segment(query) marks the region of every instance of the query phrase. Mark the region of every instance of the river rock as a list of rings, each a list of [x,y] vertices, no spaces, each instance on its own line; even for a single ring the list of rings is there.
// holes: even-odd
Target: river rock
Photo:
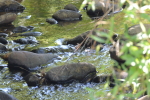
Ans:
[[[40,32],[30,32],[26,33],[20,34],[20,36],[39,36],[43,34]]]
[[[15,27],[13,30],[13,33],[20,33],[33,30],[34,27],[32,26],[26,26],[28,27],[22,26],[17,26],[19,27]]]
[[[18,100],[16,98],[11,95],[6,93],[2,91],[0,91],[0,100]]]
[[[118,39],[116,43],[111,47],[109,51],[110,55],[111,58],[116,61],[120,64],[122,64],[126,61],[121,58],[121,55],[123,55],[123,53],[121,53],[121,50],[123,45],[120,41],[120,39]]]
[[[3,37],[4,38],[8,36],[8,34],[4,33],[0,33],[0,37]]]
[[[78,8],[74,5],[73,4],[69,4],[65,6],[64,9],[69,10],[70,10],[74,11],[79,12]]]
[[[127,41],[129,41],[129,37],[128,39],[127,36],[130,37],[131,40],[134,40],[135,43],[133,44],[136,45],[136,43],[137,43],[142,40],[149,38],[150,38],[150,35],[148,34],[144,34],[143,36],[143,32],[141,27],[138,23],[137,25],[134,25],[128,28],[127,33],[126,35],[122,34],[120,37],[120,42]],[[143,24],[145,28],[146,32],[150,32],[150,24]]]
[[[14,41],[14,42],[22,44],[33,44],[38,43],[38,42],[35,37],[31,36],[23,38],[22,38],[15,40]]]
[[[136,25],[134,25],[128,28],[128,34],[131,35],[137,35],[137,34],[142,32],[141,26],[138,24]],[[150,32],[150,24],[144,24],[144,26],[147,32],[149,30]]]
[[[88,16],[89,15],[91,17],[96,17],[103,16],[107,11],[108,13],[108,14],[112,12],[121,11],[119,10],[121,10],[121,6],[120,8],[119,4],[114,4],[114,6],[110,0],[94,0],[95,4],[94,5],[95,9],[94,11],[91,7],[89,8],[90,3],[89,5],[88,3],[86,7],[85,8]],[[114,8],[114,11],[113,10]]]
[[[56,59],[57,59],[57,56],[53,54],[38,54],[26,51],[15,51],[9,54],[5,54],[8,55],[8,67],[11,69],[17,69],[19,68],[28,70],[32,70],[31,68],[39,67],[40,66],[44,64],[51,63]]]
[[[82,14],[79,13],[75,11],[68,10],[62,9],[64,10],[60,10],[55,13],[54,13],[52,17],[57,20],[60,21],[68,21],[77,20],[81,20],[82,18]]]
[[[36,74],[28,73],[30,74],[28,74],[24,76],[24,79],[28,85],[29,86],[35,86],[39,85],[40,80],[41,78]]]
[[[53,18],[47,18],[46,21],[47,22],[51,24],[57,24],[58,23],[57,20],[56,20]]]
[[[107,40],[107,38],[99,35],[97,32],[105,32],[107,35],[108,31],[107,29],[96,28],[98,29],[91,30],[81,34],[82,35],[79,35],[72,39],[65,40],[64,43],[65,44],[71,44],[76,45],[80,43],[82,43],[82,47],[84,44],[85,49],[87,47],[91,47],[95,41],[95,40],[90,37],[91,35],[98,36],[98,37],[104,39],[102,40]],[[113,38],[114,41],[116,41],[117,35],[118,34],[114,34],[112,38]],[[103,44],[105,43],[96,42],[96,46],[98,44]],[[84,39],[88,38],[89,39],[85,40]],[[82,41],[84,40],[84,42]]]
[[[61,66],[56,67],[51,69],[46,73],[46,77],[45,77],[47,81],[47,83],[69,83],[74,81],[85,82],[85,83],[91,81],[96,75],[96,67],[91,64],[87,63],[71,63],[73,64],[69,64]]]
[[[16,1],[12,0],[1,0],[0,3],[0,12],[21,12],[26,8],[24,7]]]
[[[7,14],[0,15],[0,25],[10,23],[14,21],[16,19],[17,15],[14,13],[5,13]]]
[[[4,44],[8,44],[8,41],[4,38],[0,37],[0,43]]]
[[[0,43],[0,52],[5,52],[7,50],[6,46]]]
[[[60,53],[69,52],[73,52],[74,51],[74,47],[67,45],[61,45],[57,46],[52,46],[46,47],[42,47],[35,49],[34,49],[30,52],[39,53]]]

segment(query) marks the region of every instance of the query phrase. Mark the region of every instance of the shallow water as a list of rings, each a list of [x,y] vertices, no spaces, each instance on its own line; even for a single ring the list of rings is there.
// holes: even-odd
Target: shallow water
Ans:
[[[13,22],[13,26],[10,27],[25,26],[34,26],[34,30],[31,31],[38,31],[44,33],[40,36],[36,37],[40,44],[28,45],[22,45],[12,42],[12,40],[19,38],[21,38],[21,36],[15,37],[12,36],[20,33],[17,33],[13,34],[9,38],[8,36],[9,43],[6,47],[11,51],[25,50],[30,51],[36,48],[43,47],[48,48],[46,49],[53,48],[57,47],[56,48],[60,47],[64,49],[63,50],[62,52],[59,48],[57,54],[58,55],[59,55],[61,59],[62,60],[55,60],[55,62],[47,65],[43,66],[41,71],[45,72],[51,68],[56,66],[63,65],[68,63],[77,62],[86,62],[91,63],[96,66],[98,73],[97,72],[98,75],[109,74],[111,73],[111,69],[114,62],[111,60],[108,52],[109,48],[109,46],[105,46],[105,48],[98,53],[95,53],[95,51],[91,51],[87,49],[85,51],[81,52],[74,52],[75,48],[72,46],[61,45],[61,44],[60,40],[64,38],[72,38],[86,31],[93,29],[94,25],[93,21],[88,17],[84,11],[79,12],[83,14],[83,19],[80,21],[72,23],[61,24],[57,25],[50,25],[50,24],[46,22],[46,18],[51,18],[52,14],[56,12],[58,10],[63,9],[64,6],[70,3],[74,4],[75,5],[79,8],[82,2],[81,0],[31,0],[24,0],[21,4],[25,6],[26,10],[22,13],[18,13],[18,18]],[[96,91],[102,91],[106,92],[110,90],[109,88],[104,89],[104,84],[106,83],[89,83],[85,84],[81,83],[74,83],[67,85],[55,85],[36,87],[28,87],[26,83],[22,78],[20,73],[13,73],[9,72],[8,68],[6,67],[1,70],[0,71],[0,90],[2,90],[11,94],[17,98],[19,100],[87,100],[93,97],[93,94],[86,88],[90,88]],[[6,66],[7,62],[4,62],[1,58],[0,61],[0,65],[2,66]],[[8,31],[9,35],[10,34],[12,33]]]

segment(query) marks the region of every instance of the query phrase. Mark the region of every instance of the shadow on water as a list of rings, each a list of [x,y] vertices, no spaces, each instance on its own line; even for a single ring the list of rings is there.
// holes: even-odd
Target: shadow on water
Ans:
[[[50,24],[46,22],[46,18],[51,18],[52,14],[61,9],[66,5],[70,3],[74,4],[78,8],[79,8],[82,2],[81,0],[25,0],[20,3],[27,8],[21,13],[19,13],[17,18],[13,23],[13,25],[0,27],[0,32],[5,32],[9,34],[10,34],[14,27],[23,26],[32,26],[35,28],[31,31],[38,31],[44,33],[40,36],[36,37],[39,42],[39,44],[33,45],[21,45],[13,43],[12,40],[14,40],[18,38],[20,38],[20,36],[16,37],[14,37],[10,35],[8,38],[9,41],[8,48],[12,50],[9,51],[20,50],[26,50],[31,51],[40,47],[47,48],[53,46],[58,46],[55,41],[58,39],[63,38],[72,38],[84,32],[92,29],[94,25],[95,24],[91,22],[93,21],[88,17],[84,11],[81,11],[83,18],[81,21],[79,21],[72,23],[64,23],[60,22],[59,24],[51,25]],[[28,87],[26,83],[22,78],[20,73],[10,73],[7,67],[0,69],[0,90],[3,90],[13,95],[20,100],[85,100],[90,99],[91,94],[90,93],[86,88],[91,88],[95,90],[101,90],[105,92],[109,91],[109,89],[103,89],[104,83],[89,83],[85,84],[81,83],[74,83],[67,85],[54,85],[38,87]],[[100,52],[98,54],[94,52],[90,52],[88,49],[82,52],[83,53],[75,52],[71,52],[75,50],[73,46],[71,51],[62,51],[58,49],[57,55],[59,55],[62,59],[63,60],[58,60],[51,64],[44,66],[43,67],[42,71],[46,71],[53,67],[66,64],[66,63],[79,62],[86,62],[94,64],[97,67],[98,75],[107,74],[111,73],[110,69],[113,63],[109,56],[108,49],[107,47]],[[0,61],[1,65],[6,64],[8,63],[4,62],[1,58]],[[21,34],[19,33],[13,33],[16,34]]]

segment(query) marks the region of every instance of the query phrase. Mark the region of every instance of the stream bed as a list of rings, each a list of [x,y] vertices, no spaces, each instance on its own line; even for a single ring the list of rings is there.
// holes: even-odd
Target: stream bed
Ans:
[[[96,66],[97,73],[98,71],[97,75],[110,74],[112,70],[112,66],[114,62],[110,57],[109,52],[108,52],[110,47],[111,46],[107,45],[99,52],[92,51],[88,49],[85,50],[81,52],[75,51],[75,47],[71,45],[62,45],[61,42],[62,39],[67,39],[72,38],[76,36],[89,30],[93,29],[94,25],[94,22],[87,16],[85,11],[80,11],[81,14],[82,12],[82,17],[83,17],[81,21],[79,21],[68,23],[63,23],[52,25],[46,22],[46,19],[51,17],[55,12],[61,9],[66,5],[70,3],[74,4],[77,8],[80,8],[81,3],[82,5],[82,0],[28,0],[24,0],[20,3],[27,8],[21,13],[19,13],[17,19],[13,22],[11,26],[7,26],[3,27],[0,27],[2,33],[5,28],[6,27],[8,29],[7,33],[12,35],[7,36],[8,42],[8,43],[7,47],[10,52],[13,51],[25,50],[26,51],[31,51],[41,47],[50,50],[52,47],[56,52],[53,53],[57,55],[62,59],[60,60],[55,60],[55,62],[44,66],[42,66],[41,72],[45,72],[51,68],[61,65],[77,62],[85,62],[93,64],[93,65]],[[98,91],[102,91],[107,93],[111,89],[109,88],[104,89],[104,87],[105,83],[85,83],[87,84],[81,83],[75,83],[60,85],[61,84],[37,87],[28,87],[27,83],[23,80],[23,78],[19,72],[15,73],[10,73],[8,69],[9,68],[5,67],[0,69],[0,90],[2,90],[14,96],[15,97],[19,100],[86,100],[91,99],[94,97],[94,92]],[[37,31],[42,33],[41,37],[40,35],[35,38],[40,42],[37,44],[27,45],[23,45],[16,43],[15,43],[11,41],[22,37],[20,36],[15,36],[19,33],[16,33],[12,34],[11,29],[13,27],[17,27],[20,26],[32,26],[34,27],[33,32]],[[0,66],[7,66],[7,62],[6,62],[2,59],[0,59]]]

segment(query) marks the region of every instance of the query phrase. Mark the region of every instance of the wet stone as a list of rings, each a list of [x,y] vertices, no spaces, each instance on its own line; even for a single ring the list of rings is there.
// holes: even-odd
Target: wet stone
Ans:
[[[57,24],[58,23],[57,20],[56,20],[53,18],[47,18],[46,21],[47,22],[51,24]]]
[[[8,41],[4,38],[0,37],[0,43],[4,44],[8,44]]]
[[[130,27],[129,26],[128,33],[130,35],[135,35],[141,32],[142,32],[141,26],[138,24],[139,25],[134,25]],[[150,32],[150,24],[144,24],[146,31],[148,31],[149,30]]]
[[[43,34],[40,32],[30,32],[26,33],[20,34],[20,36],[39,36]]]
[[[8,34],[4,33],[0,33],[0,37],[3,37],[4,38],[8,36]]]
[[[52,17],[57,20],[60,21],[68,21],[77,20],[81,20],[82,18],[82,14],[79,13],[75,11],[68,10],[62,9],[64,10],[60,10],[55,13],[54,13]]]
[[[48,82],[46,83],[70,83],[74,81],[77,81],[85,83],[91,81],[96,75],[96,67],[91,64],[87,63],[71,63],[73,64],[69,64],[61,66],[56,67],[49,70],[46,74],[46,79]]]
[[[7,49],[6,46],[0,43],[0,52],[4,52],[8,50]]]
[[[1,0],[0,3],[0,12],[21,12],[26,8],[20,4],[16,1],[12,0]]]
[[[71,39],[65,40],[63,44],[69,44],[76,45],[82,43],[81,47],[82,46],[86,47],[84,48],[91,47],[95,41],[95,45],[102,44],[106,43],[104,42],[106,41],[99,43],[101,42],[97,42],[89,36],[93,35],[96,36],[97,36],[102,39],[105,40],[107,40],[107,38],[103,36],[99,36],[101,35],[96,32],[102,32],[108,34],[108,30],[106,29],[96,28],[98,29],[88,31],[83,33],[80,35],[76,36],[76,37]],[[114,34],[112,37],[113,40],[116,41],[117,35],[118,34]],[[87,40],[84,40],[85,39]]]
[[[6,93],[2,91],[0,91],[0,100],[18,100],[16,98],[11,95]]]
[[[101,0],[103,1],[96,0],[92,0],[96,3],[94,4],[95,10],[93,11],[92,7],[88,7],[91,5],[89,4],[87,4],[84,8],[86,11],[88,16],[91,17],[98,17],[102,16],[107,12],[109,13],[107,14],[118,12],[120,12],[122,8],[120,7],[118,3],[112,4],[114,3],[110,1],[108,2]],[[114,8],[114,12],[113,10]]]
[[[74,47],[67,45],[61,45],[57,46],[53,46],[47,47],[42,47],[35,49],[32,50],[32,52],[37,53],[60,53],[64,52],[62,53],[67,52],[73,52],[74,51]]]
[[[0,25],[5,24],[11,23],[12,22],[16,19],[17,15],[14,13],[5,13],[7,14],[0,15]]]
[[[122,59],[121,56],[122,55],[121,52],[120,52],[123,45],[119,45],[121,44],[117,42],[120,42],[118,41],[114,44],[115,45],[111,47],[109,51],[111,59],[115,60],[116,61],[120,64],[124,63],[126,61]]]
[[[34,44],[38,43],[38,42],[35,37],[30,36],[28,37],[15,40],[14,41],[14,42],[22,44]]]
[[[41,77],[39,77],[35,74],[30,73],[24,77],[24,79],[28,85],[29,86],[37,86],[39,84],[40,78]]]
[[[58,58],[59,57],[53,54],[38,54],[26,51],[15,51],[9,54],[5,54],[8,55],[8,67],[11,69],[21,69],[32,70],[32,68],[39,67],[43,65],[44,64],[52,63],[54,60]]]
[[[19,27],[15,27],[13,30],[13,33],[20,33],[28,31],[30,31],[35,27],[26,26],[28,27],[22,26],[17,26]]]
[[[65,6],[64,9],[69,10],[75,11],[78,12],[79,11],[77,7],[76,6],[72,4],[69,4]]]

